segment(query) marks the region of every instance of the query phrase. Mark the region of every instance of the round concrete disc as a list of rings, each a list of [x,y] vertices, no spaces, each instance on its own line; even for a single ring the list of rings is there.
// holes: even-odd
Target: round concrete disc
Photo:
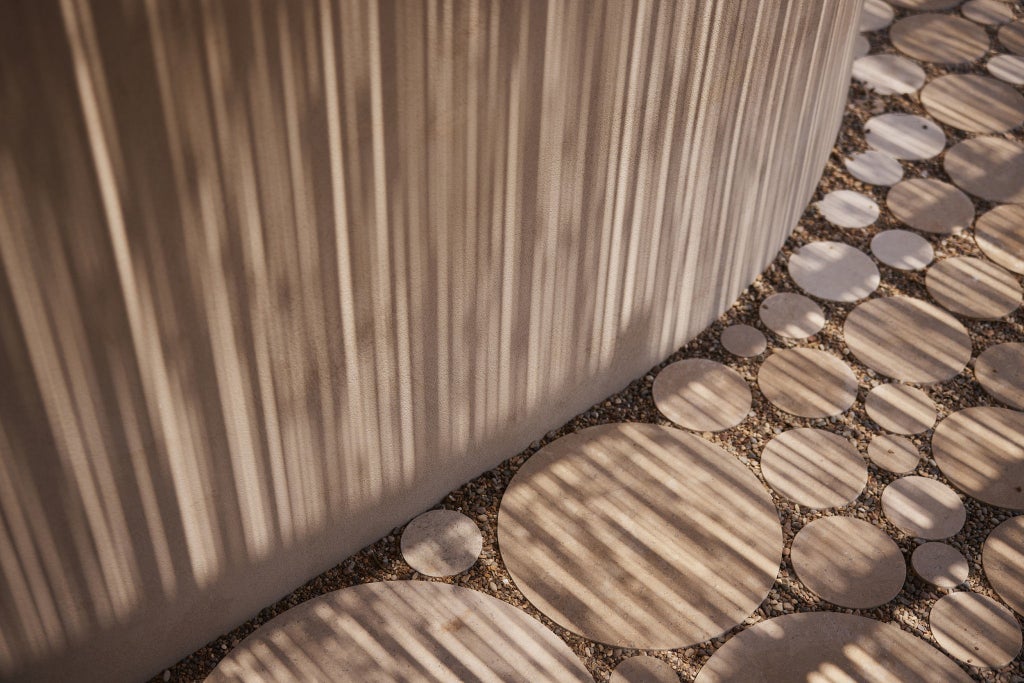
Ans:
[[[865,140],[869,146],[899,159],[914,160],[922,160],[931,158],[939,154],[945,149],[946,138],[940,126],[929,119],[916,115],[901,113],[885,113],[871,118],[864,125]]]
[[[866,254],[847,244],[829,241],[819,241],[805,245],[793,252],[788,263],[788,270],[791,277],[803,290],[812,295],[824,299],[843,302],[854,302],[869,295],[879,286],[880,276],[876,266]]]
[[[864,83],[869,88],[882,95],[905,94],[916,92],[924,85],[926,78],[924,70],[914,62],[899,55],[878,54],[860,57],[854,61],[852,72],[853,78]]]
[[[812,418],[838,415],[851,407],[856,399],[858,383],[851,369],[841,360],[823,351],[805,348],[776,350],[764,361],[759,371],[757,380],[760,390],[771,403],[782,410],[798,416]]]
[[[1024,343],[1016,342],[996,344],[982,352],[976,360],[974,370],[976,378],[982,386],[993,398],[1015,408],[1024,410]]]
[[[621,662],[612,672],[609,683],[679,683],[679,677],[671,665],[664,661],[648,655],[632,656]]]
[[[1024,510],[1024,413],[1004,408],[983,406],[963,409],[944,419],[936,428],[932,438],[932,454],[942,473],[964,492],[988,504],[1013,510]]]
[[[764,325],[780,336],[796,339],[802,339],[815,334],[823,328],[825,323],[825,316],[820,306],[808,297],[796,293],[786,292],[772,295],[766,298],[759,307],[759,315]]]
[[[398,680],[478,680],[482,670],[495,680],[519,681],[560,680],[592,683],[593,678],[569,647],[549,629],[520,609],[472,589],[437,582],[393,581],[358,585],[319,596],[290,609],[258,628],[222,659],[206,682],[251,681],[303,682],[319,680],[385,683]]]
[[[1015,85],[1024,85],[1024,57],[1015,55],[1001,54],[991,56],[986,65],[986,68],[991,75],[1005,82]]]
[[[853,59],[857,59],[867,55],[870,51],[870,43],[864,35],[860,35],[854,36]]]
[[[895,22],[890,29],[889,36],[892,43],[898,50],[915,59],[942,64],[959,64],[974,61],[984,56],[991,47],[985,29],[961,17],[943,14],[918,14],[906,17]]]
[[[993,78],[972,74],[950,74],[932,80],[921,92],[921,101],[929,113],[941,122],[964,131],[983,133],[996,133],[1011,130],[1024,122],[1024,97],[1012,86]]]
[[[1021,650],[1022,644],[1021,628],[1012,612],[989,597],[972,592],[956,592],[944,596],[933,607],[928,618],[932,633],[937,643],[951,655],[970,665],[989,668],[1001,667],[1010,663]]]
[[[830,222],[840,227],[847,228],[862,228],[872,224],[879,216],[880,210],[877,204],[869,197],[861,193],[849,190],[836,190],[825,195],[817,205],[819,212]]]
[[[868,456],[879,468],[898,474],[906,474],[915,470],[920,460],[920,454],[914,443],[905,437],[893,435],[875,435],[871,440],[868,447]]]
[[[950,590],[964,583],[969,578],[969,565],[962,553],[955,548],[945,543],[939,542],[927,542],[917,547],[913,552],[911,561],[914,571],[925,581],[942,589]]]
[[[778,514],[770,496],[756,476],[730,454],[690,433],[649,424],[603,424],[566,436],[542,448],[519,469],[502,498],[498,521],[498,539],[503,559],[515,583],[533,605],[558,624],[585,637],[614,646],[643,649],[672,649],[711,639],[741,622],[758,607],[777,578],[784,540]]]
[[[432,510],[418,516],[408,524],[402,535],[400,544],[403,557],[410,567],[424,575],[440,577],[458,574],[474,565],[482,549],[482,534],[474,521],[459,512],[450,510]]]
[[[975,241],[987,257],[1002,267],[1019,274],[1024,274],[1024,205],[999,205],[984,214],[976,221],[974,233]]]
[[[955,313],[968,317],[989,320],[999,319],[1015,311],[1021,305],[1022,289],[1015,276],[989,261],[971,257],[954,257],[939,262],[928,269],[925,280],[928,292],[940,305]]]
[[[679,361],[668,366],[658,374],[652,388],[652,394],[657,408],[668,418],[680,426],[697,431],[720,431],[736,426],[745,418],[751,407],[752,398],[750,389],[743,377],[734,370],[720,363],[706,359],[694,358]]]
[[[900,221],[915,229],[936,234],[953,234],[966,229],[974,219],[974,206],[969,197],[952,185],[935,179],[912,178],[901,182],[891,188],[886,198],[887,206]]]
[[[967,192],[988,201],[1024,204],[1024,144],[998,137],[984,136],[965,140],[952,147],[944,157],[944,168],[955,184]]]
[[[910,536],[932,540],[946,539],[960,531],[966,519],[966,508],[956,492],[937,480],[919,476],[906,476],[891,483],[882,491],[881,502],[885,516],[894,525]]]
[[[928,241],[915,233],[904,230],[886,230],[877,234],[872,238],[871,245],[872,252],[879,261],[891,267],[901,270],[919,270],[925,268],[934,258],[934,250]]]
[[[998,34],[998,40],[1008,51],[1018,55],[1024,55],[1024,20],[1018,20],[1000,27]]]
[[[983,25],[1000,25],[1013,20],[1014,16],[1011,5],[1005,0],[969,0],[961,6],[960,10],[964,17],[970,20]]]
[[[894,16],[894,12],[892,6],[884,0],[865,0],[864,6],[861,13],[859,23],[859,31],[864,32],[874,31],[884,29],[892,23]]]
[[[936,420],[936,407],[930,397],[922,390],[902,384],[884,384],[871,389],[865,400],[865,408],[868,416],[884,430],[898,434],[910,435],[918,434],[932,427]]]
[[[732,354],[741,357],[755,357],[764,352],[767,346],[767,341],[764,334],[759,330],[749,325],[738,324],[727,327],[723,330],[720,340],[723,347]]]
[[[1004,601],[1020,614],[1024,616],[1024,516],[1018,516],[1006,520],[996,527],[985,541],[982,552],[982,561],[985,574],[993,588]]]
[[[780,494],[806,507],[821,509],[842,506],[856,499],[867,484],[867,464],[850,442],[839,435],[816,428],[799,428],[784,432],[771,440],[764,448],[761,458],[761,469],[766,481]]]
[[[863,182],[874,185],[889,186],[899,182],[903,177],[903,169],[899,161],[888,153],[872,150],[868,151],[856,153],[844,161],[847,171],[854,177]]]

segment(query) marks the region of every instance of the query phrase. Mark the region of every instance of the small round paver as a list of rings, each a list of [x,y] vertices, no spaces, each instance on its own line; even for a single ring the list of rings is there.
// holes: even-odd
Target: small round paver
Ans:
[[[825,611],[790,614],[770,619],[738,633],[717,649],[698,674],[694,683],[748,683],[752,680],[797,682],[814,681],[857,681],[861,683],[933,683],[939,681],[969,683],[972,679],[951,660],[924,640],[914,636],[895,625],[856,615]]]
[[[729,352],[740,357],[755,357],[764,352],[767,347],[767,341],[764,334],[756,328],[746,324],[737,324],[725,328],[721,335],[721,344]]]
[[[954,257],[939,262],[929,268],[926,274],[926,286],[929,293],[940,305],[955,313],[968,317],[989,320],[999,319],[1015,311],[1020,305],[1023,293],[1016,277],[1002,268],[986,260],[970,257]]]
[[[932,454],[942,473],[967,494],[988,504],[1013,510],[1024,510],[1024,413],[1001,407],[980,406],[963,409],[944,419],[936,428],[932,438]]]
[[[1005,82],[1015,85],[1024,85],[1024,57],[1006,54],[998,54],[992,56],[988,61],[986,65],[989,74]]]
[[[979,667],[994,668],[1008,665],[1021,650],[1022,644],[1021,628],[1012,612],[987,596],[970,592],[956,592],[947,595],[937,601],[932,608],[929,618],[930,628],[937,643],[951,655],[968,664]]]
[[[976,360],[974,368],[975,376],[986,392],[994,398],[1015,408],[1024,410],[1024,343],[1016,342],[1009,342],[992,346],[982,352]]]
[[[1019,614],[1024,615],[1024,515],[1007,519],[994,529],[985,541],[982,552],[982,561],[985,574],[997,594]]]
[[[868,456],[876,465],[885,470],[898,474],[906,474],[915,470],[920,460],[920,454],[914,443],[905,437],[893,435],[874,435],[871,440],[868,447]]]
[[[971,357],[971,340],[965,327],[951,315],[934,305],[918,299],[900,296],[874,299],[861,304],[848,314],[844,327],[844,338],[855,357],[872,369],[885,375],[905,382],[930,384],[950,379],[962,371]]]
[[[830,241],[819,241],[807,244],[794,251],[788,262],[788,270],[791,277],[803,290],[812,295],[824,299],[843,302],[853,302],[868,296],[878,287],[880,280],[878,269],[868,256],[851,245]]]
[[[871,249],[876,258],[886,265],[901,270],[920,270],[929,265],[934,258],[934,249],[928,241],[915,233],[904,230],[885,230],[875,235],[871,242]]]
[[[1018,20],[1013,22],[1006,24],[999,29],[998,36],[999,42],[1009,51],[1017,55],[1024,55],[1024,20]]]
[[[962,553],[952,546],[942,542],[927,542],[917,547],[912,554],[911,563],[915,572],[925,581],[942,589],[950,590],[964,583],[969,578],[969,565]]]
[[[954,535],[961,529],[966,519],[966,508],[957,493],[941,482],[925,477],[913,475],[895,480],[883,490],[881,501],[884,514],[890,522],[910,536],[932,540],[944,539]]]
[[[981,136],[959,142],[948,151],[943,160],[945,170],[956,185],[967,192],[981,198],[996,202],[1024,204],[1024,145],[1018,142],[999,137]]]
[[[854,37],[853,59],[857,59],[868,54],[870,51],[870,43],[865,36],[859,34]]]
[[[807,507],[821,509],[842,506],[856,499],[867,484],[867,464],[850,442],[837,434],[814,428],[799,428],[784,432],[771,440],[765,447],[761,456],[761,468],[765,479],[779,494]]]
[[[752,400],[750,388],[739,373],[725,365],[708,359],[695,358],[681,360],[666,367],[658,374],[652,388],[652,395],[658,410],[675,423],[685,428],[697,431],[719,431],[736,426],[745,418],[750,409]]]
[[[865,408],[868,416],[884,430],[898,434],[912,435],[921,433],[932,427],[936,420],[936,405],[925,392],[919,389],[902,384],[883,384],[871,389],[865,400]]]
[[[970,225],[974,218],[974,206],[969,197],[952,185],[935,179],[913,178],[898,183],[889,190],[886,200],[887,206],[900,221],[915,229],[935,234],[952,234],[962,231]]]
[[[889,186],[899,182],[903,177],[903,168],[899,161],[894,157],[887,153],[875,150],[869,150],[864,152],[859,152],[844,161],[847,171],[854,177],[863,182],[874,185]]]
[[[1019,274],[1024,274],[1024,206],[1012,204],[998,206],[984,214],[976,221],[974,233],[975,241],[987,257],[1002,267]]]
[[[957,64],[974,61],[984,56],[990,48],[989,40],[984,28],[963,18],[944,14],[916,14],[896,21],[890,29],[889,36],[892,43],[898,50],[915,59],[942,64]]]
[[[942,152],[946,145],[946,137],[940,126],[927,118],[911,114],[899,113],[885,113],[871,118],[864,124],[865,140],[869,146],[899,159],[914,160],[922,160],[931,158]]]
[[[632,656],[621,662],[612,672],[609,683],[679,683],[679,677],[671,665],[664,661],[648,655]]]
[[[421,574],[434,577],[441,577],[459,574],[474,565],[482,549],[482,534],[474,521],[461,513],[451,510],[432,510],[418,516],[409,523],[402,534],[400,544],[403,557],[409,566]]]
[[[769,401],[782,410],[802,417],[817,418],[838,415],[851,407],[856,399],[858,383],[851,369],[840,359],[823,351],[806,348],[794,348],[774,351],[762,364],[757,379],[760,390]]]
[[[906,577],[905,561],[900,548],[885,532],[870,523],[851,517],[836,516],[820,518],[809,523],[798,532],[793,542],[790,555],[794,569],[800,581],[819,597],[838,606],[856,609],[867,609],[887,603],[900,592]]]
[[[1013,20],[1014,16],[1011,5],[1005,0],[969,0],[961,6],[960,10],[964,17],[970,20],[983,25],[1000,25]]]
[[[1024,122],[1024,97],[1012,86],[990,77],[972,74],[950,74],[932,80],[921,92],[921,101],[931,116],[946,124],[964,131],[982,133],[996,133],[1011,130]]]
[[[872,224],[878,218],[880,210],[877,204],[869,196],[850,190],[836,190],[825,195],[817,205],[818,209],[825,218],[835,225],[845,228],[862,228]]]
[[[784,337],[798,339],[809,337],[822,329],[825,323],[825,316],[820,306],[808,297],[790,291],[769,296],[760,304],[759,315],[764,325],[777,334]]]
[[[859,31],[864,32],[876,31],[887,27],[892,23],[894,16],[894,12],[892,6],[884,0],[865,0],[864,6],[861,13],[859,23]]]
[[[881,95],[906,94],[915,92],[923,86],[926,78],[924,70],[914,62],[900,55],[879,54],[860,57],[854,61],[852,72],[853,78],[864,83],[868,87]]]

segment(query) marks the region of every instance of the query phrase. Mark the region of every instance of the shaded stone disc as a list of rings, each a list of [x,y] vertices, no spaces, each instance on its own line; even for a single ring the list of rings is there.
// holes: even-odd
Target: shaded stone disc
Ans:
[[[900,55],[879,54],[860,57],[854,61],[852,72],[853,77],[881,95],[906,94],[915,92],[923,86],[926,78],[924,70],[914,62]]]
[[[1015,408],[1024,410],[1024,343],[1016,342],[996,344],[982,352],[976,360],[974,368],[975,376],[986,392],[996,399]]]
[[[875,150],[869,150],[856,153],[844,161],[847,171],[854,177],[863,182],[874,185],[889,186],[896,184],[903,178],[903,169],[899,161],[890,154]]]
[[[939,588],[950,590],[965,582],[969,576],[969,565],[962,553],[952,546],[942,542],[927,542],[917,547],[913,552],[911,562],[915,572],[924,580]]]
[[[822,329],[825,323],[825,316],[820,306],[808,297],[795,293],[785,292],[769,296],[759,306],[759,315],[764,325],[777,334],[784,337],[798,339],[809,337]]]
[[[475,522],[463,514],[452,510],[431,510],[416,517],[408,524],[402,534],[400,544],[403,557],[410,567],[424,575],[439,577],[454,575],[463,572],[474,565],[482,549],[482,535]]]
[[[966,518],[965,506],[955,491],[937,480],[915,475],[903,477],[894,481],[884,489],[881,499],[884,514],[889,521],[910,536],[932,540],[944,539],[954,535],[962,528]]]
[[[679,683],[679,677],[671,665],[663,660],[647,655],[639,655],[623,660],[612,672],[609,683]]]
[[[936,405],[925,392],[919,389],[901,384],[884,384],[876,387],[869,392],[865,400],[865,408],[868,416],[882,428],[887,431],[905,435],[912,435],[921,433],[932,427],[936,420]]]
[[[888,26],[892,23],[894,16],[894,11],[891,5],[883,0],[865,0],[864,6],[861,13],[859,21],[859,31],[864,32],[868,32],[880,30]]]
[[[777,350],[764,361],[759,371],[757,381],[761,391],[770,402],[782,410],[803,417],[827,417],[839,414],[850,408],[856,399],[858,383],[851,369],[843,361],[823,351],[805,348]]]
[[[1014,16],[1011,5],[1005,0],[969,0],[961,6],[960,10],[964,17],[970,20],[983,25],[1000,25],[1013,20]]]
[[[915,233],[904,230],[885,230],[877,234],[872,238],[871,245],[872,253],[883,263],[891,267],[901,270],[917,270],[925,268],[934,258],[934,250],[928,241]]]
[[[921,101],[929,113],[938,120],[948,125],[968,132],[995,133],[1011,130],[1024,122],[1024,97],[1013,87],[994,78],[972,74],[950,74],[933,80],[921,91]]]
[[[1015,85],[1024,85],[1024,57],[1016,55],[998,54],[993,56],[987,61],[986,68],[989,74],[1005,82]]]
[[[974,219],[975,209],[969,197],[956,187],[942,181],[931,179],[912,178],[898,183],[889,190],[886,200],[887,206],[900,221],[915,229],[935,234],[954,234],[967,228]]]
[[[723,329],[720,340],[723,347],[732,354],[741,357],[754,357],[764,352],[767,346],[767,341],[764,334],[756,328],[746,324],[736,324]]]
[[[1019,307],[1024,294],[1016,277],[1000,267],[986,260],[970,257],[954,257],[938,262],[927,270],[925,281],[928,292],[940,305],[953,312],[967,317],[989,320],[999,319],[1013,312]]]
[[[988,136],[983,136],[965,140],[952,147],[946,154],[943,161],[945,170],[956,185],[965,191],[983,199],[998,202],[1024,204],[1024,145],[1004,138]]]
[[[975,241],[987,257],[999,265],[1015,273],[1024,274],[1024,206],[1009,204],[996,207],[979,217],[976,223],[974,233]]]
[[[944,419],[936,428],[932,438],[932,455],[943,474],[968,495],[988,504],[1013,510],[1024,510],[1024,412],[998,407],[981,406],[963,409]]]
[[[825,195],[817,205],[820,212],[828,221],[840,227],[847,228],[862,228],[872,224],[879,216],[880,210],[877,204],[869,197],[861,193],[849,190],[836,190]]]
[[[1006,24],[999,29],[998,36],[999,42],[1009,51],[1017,55],[1024,55],[1024,20],[1018,20],[1013,22]]]
[[[799,428],[784,432],[771,440],[765,447],[761,456],[762,473],[769,485],[781,495],[807,507],[818,509],[842,506],[856,499],[867,483],[867,464],[850,442],[839,435],[816,428]]]
[[[986,577],[999,596],[1017,612],[1024,617],[1024,515],[1005,520],[992,531],[984,543],[982,554],[982,562]]]
[[[974,61],[984,56],[990,48],[990,42],[984,29],[976,24],[963,18],[944,14],[919,14],[906,17],[895,22],[890,29],[889,36],[892,43],[898,50],[911,57],[919,60],[941,64],[957,64]]]
[[[719,431],[736,426],[745,418],[750,409],[752,400],[750,388],[739,373],[725,365],[708,359],[693,358],[679,361],[666,367],[657,376],[651,391],[658,411],[680,426],[697,431]]]
[[[878,467],[897,474],[906,474],[915,470],[920,460],[920,454],[914,443],[905,437],[890,435],[875,435],[871,440],[868,447],[868,456]]]
[[[814,296],[824,299],[843,302],[852,302],[867,297],[878,287],[880,280],[878,269],[868,256],[854,247],[843,243],[828,241],[818,241],[803,246],[793,252],[788,263],[788,271],[791,277],[801,289]]]
[[[1008,665],[1022,649],[1021,629],[1012,612],[987,596],[969,592],[956,592],[944,596],[932,608],[929,619],[932,634],[941,647],[956,658],[973,666],[993,668]]]
[[[865,140],[869,146],[899,159],[914,160],[922,160],[934,157],[945,149],[946,137],[940,126],[929,119],[916,115],[901,113],[885,113],[871,118],[864,124]]]

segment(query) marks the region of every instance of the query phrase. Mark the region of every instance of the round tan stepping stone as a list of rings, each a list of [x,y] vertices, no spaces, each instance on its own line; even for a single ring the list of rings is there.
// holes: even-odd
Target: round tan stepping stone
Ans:
[[[991,75],[1013,85],[1024,85],[1024,58],[1016,55],[1000,54],[991,56],[986,65],[986,68]]]
[[[720,340],[724,348],[731,353],[740,357],[754,357],[764,352],[767,346],[767,341],[764,334],[756,328],[745,324],[730,325],[722,331]]]
[[[854,37],[853,59],[857,59],[868,54],[870,51],[870,43],[866,37],[862,35],[858,35]]]
[[[459,512],[450,510],[432,510],[418,516],[408,524],[401,537],[401,550],[406,563],[416,571],[427,576],[440,577],[461,573],[474,565],[482,549],[482,534],[474,521]]]
[[[969,576],[969,565],[965,557],[955,548],[945,543],[939,542],[928,542],[917,547],[913,552],[911,562],[914,570],[924,581],[943,589],[950,590],[965,582]]]
[[[936,234],[952,234],[962,231],[970,225],[974,218],[974,206],[969,197],[952,185],[935,179],[912,178],[901,182],[890,189],[886,201],[889,208],[899,220],[915,229]]]
[[[987,257],[1002,267],[1019,274],[1024,274],[1024,206],[1009,204],[996,207],[981,216],[976,222],[974,233],[975,241]]]
[[[941,305],[954,313],[973,318],[992,320],[1001,318],[1011,313],[1019,307],[1022,297],[1021,286],[1013,275],[991,262],[971,257],[955,257],[941,261],[929,268],[926,274],[926,286],[930,295]]]
[[[1011,6],[1004,0],[969,0],[961,6],[960,10],[964,17],[979,24],[988,25],[999,25],[1013,20],[1014,16]]]
[[[679,677],[671,665],[664,661],[648,655],[641,655],[628,658],[621,662],[612,672],[609,683],[679,683]]]
[[[884,604],[893,599],[902,589],[906,576],[905,562],[902,552],[892,538],[870,523],[850,517],[823,517],[811,522],[798,532],[792,544],[791,557],[794,569],[801,582],[822,599],[841,607],[865,609]]]
[[[970,592],[957,592],[946,595],[935,603],[929,617],[930,628],[937,643],[951,655],[968,664],[979,667],[995,668],[1007,665],[1017,656],[1022,646],[1022,635],[1020,627],[1012,612],[987,596]]]
[[[899,182],[903,177],[903,168],[897,159],[889,154],[874,150],[856,153],[844,161],[847,171],[854,177],[863,182],[874,185],[889,186]]]
[[[872,238],[871,247],[873,253],[879,261],[891,267],[901,270],[919,270],[925,268],[934,258],[934,250],[928,241],[915,233],[904,230],[886,230],[877,234]]]
[[[806,507],[821,509],[842,506],[856,499],[867,484],[867,464],[850,442],[839,435],[816,428],[799,428],[784,432],[771,440],[765,447],[761,456],[761,469],[766,481],[780,494]]]
[[[735,635],[714,653],[698,674],[694,683],[748,683],[752,680],[797,682],[854,681],[862,683],[932,683],[939,681],[969,683],[972,679],[951,660],[931,645],[896,626],[860,616],[833,612],[811,612],[785,615],[764,621]]]
[[[1013,87],[994,78],[971,74],[949,74],[931,81],[921,92],[921,101],[929,113],[941,122],[964,131],[984,133],[994,133],[1007,131],[1017,127],[1024,121],[1024,97]]]
[[[1003,203],[1024,203],[1024,144],[998,137],[982,136],[963,141],[952,147],[944,157],[944,168],[956,185],[962,189],[980,198]]]
[[[983,406],[963,409],[940,422],[932,436],[932,454],[940,470],[958,487],[969,495],[988,504],[1014,510],[1024,510],[1024,413],[1004,408]]]
[[[1024,55],[1024,20],[1018,20],[1000,27],[998,34],[998,40],[1007,50],[1017,55]]]
[[[906,382],[928,384],[944,381],[953,377],[963,370],[971,356],[971,342],[965,327],[950,314],[927,302],[907,297],[895,296],[875,299],[861,304],[848,314],[844,327],[844,339],[855,357],[872,369],[885,375]]]
[[[919,476],[907,476],[894,481],[883,490],[881,501],[884,514],[889,521],[910,536],[932,540],[944,539],[954,535],[961,529],[966,519],[966,508],[956,492],[937,480]]]
[[[805,245],[793,252],[788,263],[788,270],[791,277],[803,290],[812,295],[824,299],[843,302],[854,302],[869,295],[879,286],[880,276],[877,268],[868,256],[856,248],[846,244],[830,241],[819,241]]]
[[[683,427],[698,431],[719,431],[736,426],[745,418],[751,407],[752,398],[749,386],[738,372],[720,363],[706,359],[694,358],[676,362],[663,369],[656,378],[651,390],[656,406],[666,417]]]
[[[773,585],[780,566],[783,538],[778,513],[766,489],[752,472],[721,448],[681,430],[646,424],[603,424],[566,436],[542,448],[519,469],[502,498],[498,521],[498,547],[515,584],[535,607],[558,624],[587,638],[619,647],[646,649],[674,649],[713,638],[738,624],[757,608]]]
[[[894,11],[891,5],[883,0],[865,0],[864,6],[861,13],[859,23],[859,31],[864,32],[876,31],[887,27],[892,23],[894,16]]]
[[[849,190],[839,190],[827,193],[817,205],[818,209],[825,218],[835,225],[845,228],[863,228],[873,223],[878,218],[880,211],[878,205],[869,197],[861,193]]]
[[[982,387],[994,398],[1015,408],[1024,410],[1024,343],[1012,342],[1000,344],[990,347],[980,354],[975,363],[975,375]]]
[[[851,407],[856,399],[858,383],[851,369],[841,360],[823,351],[805,348],[795,348],[776,351],[764,361],[759,371],[757,380],[760,390],[769,401],[782,410],[802,417],[817,418],[838,415]]]
[[[928,119],[920,116],[902,113],[887,113],[872,117],[866,122],[864,128],[866,142],[869,146],[899,159],[914,160],[923,160],[936,156],[945,149],[946,137],[940,126]]]
[[[997,594],[1019,614],[1024,615],[1024,516],[1018,516],[1006,520],[994,529],[983,544],[982,561],[985,574]]]
[[[932,427],[936,420],[936,407],[930,397],[922,390],[901,384],[884,384],[871,389],[865,400],[865,408],[869,417],[883,429],[897,434],[910,435],[918,434]]]
[[[974,61],[984,56],[990,48],[988,36],[983,28],[963,18],[944,14],[916,14],[896,21],[890,29],[889,36],[892,43],[898,50],[915,59],[942,64],[957,64]]]
[[[299,604],[262,625],[223,658],[206,681],[212,683],[235,681],[265,681],[305,683],[312,680],[349,681],[479,680],[482,671],[492,680],[532,682],[542,680],[593,682],[593,678],[572,651],[559,637],[524,611],[475,590],[437,582],[415,581],[393,581],[363,584],[335,591]]]
[[[915,63],[901,56],[885,54],[863,56],[854,61],[852,72],[853,77],[881,95],[904,94],[915,92],[923,86],[926,78],[924,70]]]
[[[915,470],[920,460],[920,454],[915,444],[906,437],[891,435],[875,435],[871,440],[868,447],[868,457],[879,467],[893,473],[900,474],[906,474]]]
[[[764,325],[780,336],[797,339],[809,337],[822,329],[825,323],[825,316],[820,306],[808,297],[794,293],[786,292],[769,296],[760,304],[759,315]]]

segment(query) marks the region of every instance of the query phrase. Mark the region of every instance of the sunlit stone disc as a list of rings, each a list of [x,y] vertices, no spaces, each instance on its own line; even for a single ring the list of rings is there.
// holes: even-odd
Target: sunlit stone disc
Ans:
[[[752,357],[757,356],[764,352],[767,346],[767,341],[764,334],[756,328],[746,324],[737,324],[725,328],[722,332],[720,340],[723,347],[732,354],[741,357]]]
[[[993,588],[1004,601],[1024,617],[1024,516],[1017,516],[1006,520],[994,529],[985,541],[982,552],[982,561],[985,574]]]
[[[931,158],[939,154],[945,149],[946,138],[940,126],[929,119],[916,115],[901,113],[885,113],[871,118],[864,125],[865,140],[869,146],[899,159],[914,160],[922,160]]]
[[[780,336],[797,339],[809,337],[822,329],[825,323],[825,316],[820,306],[808,297],[795,293],[785,292],[768,296],[759,307],[759,315],[765,326]]]
[[[975,363],[974,369],[975,375],[982,387],[995,399],[1015,408],[1024,410],[1024,343],[1015,342],[993,345],[980,354]]]
[[[781,495],[807,507],[819,509],[842,506],[856,499],[866,485],[868,472],[866,463],[852,444],[837,434],[814,428],[799,428],[784,432],[771,440],[764,448],[761,458],[761,469],[766,481]]]
[[[929,618],[929,622],[933,636],[941,647],[959,660],[974,666],[992,668],[1005,666],[1011,662],[1022,649],[1022,635],[1020,626],[1010,610],[985,595],[968,592],[956,592],[944,596],[933,606]]]
[[[1012,86],[993,78],[972,74],[950,74],[932,80],[921,92],[921,101],[929,113],[941,122],[964,131],[982,133],[996,133],[1011,130],[1024,122],[1024,97]]]
[[[990,43],[984,28],[963,18],[945,14],[919,14],[906,17],[895,22],[891,27],[889,33],[890,40],[898,50],[915,59],[942,64],[957,64],[974,61],[984,56],[990,48]]]
[[[967,317],[990,320],[1000,319],[1019,308],[1024,293],[1016,277],[1002,268],[986,260],[970,257],[954,257],[939,262],[929,268],[926,274],[926,286],[929,293],[939,304],[953,312]]]
[[[998,40],[1007,50],[1017,55],[1024,55],[1024,20],[1018,20],[1000,27],[998,34]]]
[[[899,183],[889,190],[886,200],[887,206],[900,221],[915,229],[935,234],[953,234],[966,229],[974,219],[975,211],[974,206],[969,197],[956,187],[948,183],[933,179],[912,178]]]
[[[1024,57],[1016,55],[1000,54],[991,56],[986,65],[986,68],[991,75],[1013,85],[1024,85]]]
[[[868,54],[870,51],[870,43],[864,35],[858,35],[854,37],[853,58],[857,59]]]
[[[422,574],[439,577],[457,574],[469,569],[476,561],[482,549],[482,535],[475,522],[461,513],[451,510],[432,510],[418,516],[409,523],[403,532],[400,545],[403,557],[410,567]]]
[[[862,228],[871,224],[878,218],[880,210],[877,204],[869,197],[861,193],[849,190],[836,190],[825,195],[817,205],[820,212],[828,221],[840,227],[847,228]]]
[[[805,245],[793,252],[788,263],[788,270],[791,277],[804,291],[819,298],[843,302],[852,302],[867,297],[878,287],[880,276],[877,268],[868,256],[854,247],[839,242],[819,241]]]
[[[950,545],[940,542],[927,542],[917,547],[913,552],[911,562],[915,572],[924,580],[939,588],[950,590],[965,582],[969,576],[969,565],[962,553]]]
[[[998,206],[979,217],[975,224],[974,237],[976,242],[987,257],[1002,267],[1019,274],[1024,274],[1024,206],[1011,204]]]
[[[914,93],[925,84],[925,72],[920,66],[905,57],[887,54],[866,55],[855,60],[852,71],[853,77],[879,94],[885,95]]]
[[[1024,145],[1016,141],[994,136],[981,136],[960,142],[948,151],[943,160],[945,170],[956,185],[967,192],[981,198],[996,202],[1024,204]]]
[[[805,348],[776,350],[763,363],[758,374],[758,386],[766,398],[781,410],[803,417],[827,417],[839,414],[850,408],[856,399],[858,383],[851,369],[841,360],[823,351]]]
[[[981,406],[963,409],[944,419],[936,428],[932,438],[932,454],[942,473],[964,492],[988,504],[1014,510],[1024,510],[1024,412],[998,407]]]
[[[863,152],[859,152],[844,161],[846,168],[851,175],[861,181],[872,185],[889,186],[899,182],[903,177],[903,169],[899,161],[891,155],[877,150],[870,150]]]
[[[925,268],[934,258],[934,249],[928,241],[915,233],[904,230],[886,230],[876,234],[872,239],[871,244],[872,253],[883,263],[891,267],[901,270],[919,270]]]
[[[871,389],[865,400],[865,408],[868,416],[882,428],[887,431],[905,435],[918,434],[932,427],[936,419],[936,407],[930,397],[922,390],[901,384],[884,384]]]
[[[608,683],[679,683],[678,673],[665,661],[648,655],[640,655],[624,659],[613,671]]]
[[[745,418],[751,407],[751,391],[743,377],[734,370],[720,363],[705,359],[694,358],[682,360],[667,366],[657,376],[651,391],[658,410],[679,426],[698,431],[720,431],[737,425]]]
[[[1006,0],[969,0],[961,6],[960,10],[964,17],[982,25],[999,25],[1013,20],[1014,16],[1011,4]]]
[[[898,474],[905,474],[913,471],[917,466],[920,460],[920,453],[912,441],[905,437],[894,435],[875,435],[871,440],[868,447],[868,456],[879,468]]]
[[[881,501],[884,514],[890,522],[910,536],[932,540],[944,539],[954,535],[961,529],[966,519],[966,508],[956,492],[937,480],[919,476],[907,476],[890,483],[883,491]]]
[[[864,6],[861,13],[859,23],[859,31],[866,32],[880,30],[890,25],[894,17],[894,12],[892,6],[884,0],[865,0]]]

